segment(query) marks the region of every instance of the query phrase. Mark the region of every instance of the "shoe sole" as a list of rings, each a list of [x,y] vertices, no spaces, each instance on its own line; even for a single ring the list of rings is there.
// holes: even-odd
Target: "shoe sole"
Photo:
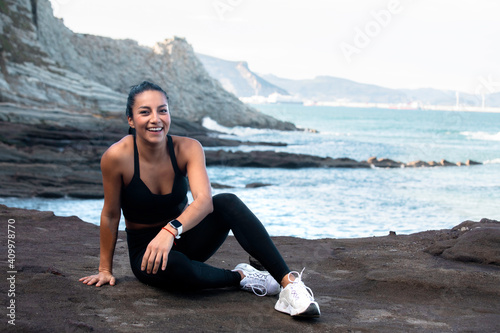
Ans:
[[[311,318],[316,318],[320,317],[320,311],[318,305],[314,302],[315,303],[311,303],[305,311],[294,316],[291,317]]]
[[[288,314],[293,317],[308,318],[316,318],[320,317],[320,311],[317,302],[311,302],[307,308],[303,311],[299,313],[295,313],[294,309],[290,306],[286,306],[282,303],[279,300],[274,309],[280,312]]]

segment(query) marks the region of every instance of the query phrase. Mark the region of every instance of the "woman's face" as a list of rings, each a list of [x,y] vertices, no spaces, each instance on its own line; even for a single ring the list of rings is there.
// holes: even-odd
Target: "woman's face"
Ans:
[[[128,117],[129,126],[136,130],[136,135],[152,142],[158,142],[164,139],[169,129],[171,120],[166,97],[161,91],[149,90],[136,95],[132,111],[132,117]]]

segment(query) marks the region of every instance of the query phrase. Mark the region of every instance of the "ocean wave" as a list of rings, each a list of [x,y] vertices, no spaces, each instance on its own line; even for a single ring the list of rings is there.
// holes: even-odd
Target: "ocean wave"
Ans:
[[[495,158],[495,159],[484,161],[483,164],[500,164],[500,158]]]
[[[466,131],[459,133],[471,139],[477,140],[492,141],[500,141],[500,132],[493,134],[481,131],[473,132]]]
[[[275,130],[265,129],[261,129],[246,127],[237,126],[232,128],[221,125],[214,120],[209,117],[204,117],[202,121],[202,126],[210,130],[212,130],[227,134],[238,136],[248,136],[253,135],[268,134],[277,131]]]

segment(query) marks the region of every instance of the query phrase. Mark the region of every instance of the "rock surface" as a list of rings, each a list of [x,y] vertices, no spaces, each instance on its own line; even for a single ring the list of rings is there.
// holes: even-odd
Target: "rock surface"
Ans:
[[[53,213],[11,208],[0,205],[0,218],[4,223],[4,228],[0,228],[0,238],[7,239],[7,221],[15,220],[15,299],[15,327],[8,325],[6,318],[2,323],[2,331],[31,332],[135,332],[139,331],[158,332],[213,332],[258,331],[297,332],[496,332],[500,330],[500,267],[489,255],[498,249],[499,236],[474,246],[481,237],[468,237],[478,228],[488,228],[499,231],[500,223],[496,221],[482,221],[473,227],[461,225],[451,230],[428,231],[410,235],[396,235],[355,239],[331,239],[309,240],[287,237],[273,238],[278,248],[291,268],[299,271],[305,266],[304,279],[313,292],[322,309],[322,316],[315,320],[295,320],[274,310],[275,297],[257,297],[250,293],[229,289],[205,291],[187,294],[168,292],[141,284],[134,277],[129,267],[125,233],[120,230],[115,254],[114,273],[118,280],[116,286],[90,287],[77,282],[80,277],[96,272],[99,253],[99,231],[97,226],[83,222],[76,217],[56,217]],[[497,264],[484,264],[446,259],[427,253],[426,249],[438,243],[457,240],[463,243],[462,249],[473,246],[471,251]],[[240,262],[248,262],[249,258],[233,237],[229,237],[219,251],[208,261],[211,265],[231,269]],[[7,253],[7,243],[3,241],[0,245],[2,253]],[[0,293],[7,295],[6,284],[2,283]]]
[[[492,264],[500,266],[500,225],[498,221],[486,219],[482,219],[480,222],[466,221],[455,227],[450,232],[451,238],[438,241],[426,250],[429,253],[440,256],[446,259],[468,262],[474,262],[488,264]]]

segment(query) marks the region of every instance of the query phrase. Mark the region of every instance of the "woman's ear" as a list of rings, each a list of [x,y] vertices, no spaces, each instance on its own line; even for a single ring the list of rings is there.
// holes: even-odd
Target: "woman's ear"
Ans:
[[[135,128],[134,126],[134,122],[132,117],[128,116],[127,117],[128,123],[131,128]]]

